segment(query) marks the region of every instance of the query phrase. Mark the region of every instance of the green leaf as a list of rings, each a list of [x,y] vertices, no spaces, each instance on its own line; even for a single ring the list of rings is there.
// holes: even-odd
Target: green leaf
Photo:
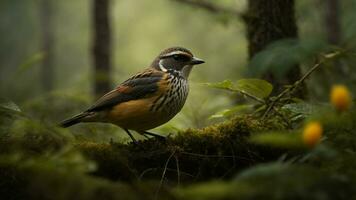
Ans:
[[[279,40],[271,44],[264,50],[256,54],[252,59],[249,65],[248,69],[251,76],[258,76],[262,75],[267,72],[271,72],[278,77],[283,77],[290,69],[294,67],[300,63],[316,56],[319,52],[327,50],[328,48],[327,44],[322,40],[314,38],[301,40],[293,39],[287,39]]]
[[[308,117],[309,117],[315,113],[317,113],[321,111],[322,109],[322,107],[315,104],[311,104],[306,102],[301,102],[297,103],[293,103],[287,104],[282,107],[282,110],[286,112],[290,117],[288,118],[292,121],[300,121]]]
[[[206,83],[207,86],[219,89],[223,89],[231,91],[237,92],[257,98],[262,99],[268,97],[271,93],[273,89],[273,85],[268,82],[264,80],[258,79],[241,79],[234,83],[233,82],[229,80],[225,80],[221,82],[215,83]]]
[[[302,138],[300,134],[296,132],[266,132],[268,133],[263,133],[254,135],[250,137],[250,141],[256,144],[266,145],[268,146],[286,148],[300,148],[304,147],[303,143],[302,142]]]
[[[208,83],[204,84],[210,87],[220,89],[233,90],[233,84],[231,80],[224,80],[224,81],[216,83]]]
[[[258,79],[240,79],[242,80],[238,80],[234,89],[240,91],[241,91],[250,95],[253,96],[260,98],[264,98],[268,97],[271,93],[273,89],[273,85],[268,82],[264,80]]]
[[[315,105],[304,102],[300,102],[302,103],[295,103],[287,104],[282,107],[282,109],[290,112],[294,114],[301,114],[305,116],[306,116],[310,115],[318,110],[318,107]]]
[[[3,108],[14,111],[19,112],[21,112],[21,110],[14,102],[10,101],[5,101],[7,102],[0,102],[0,107]]]
[[[245,113],[253,109],[253,105],[248,105],[244,104],[246,105],[238,105],[232,108],[223,110],[216,113],[210,116],[209,119],[224,118],[234,115],[234,114]]]

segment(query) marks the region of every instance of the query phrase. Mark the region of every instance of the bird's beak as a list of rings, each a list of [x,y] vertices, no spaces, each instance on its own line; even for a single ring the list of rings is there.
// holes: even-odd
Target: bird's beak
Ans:
[[[196,65],[205,63],[205,61],[201,59],[194,57],[193,57],[190,63],[193,65]]]

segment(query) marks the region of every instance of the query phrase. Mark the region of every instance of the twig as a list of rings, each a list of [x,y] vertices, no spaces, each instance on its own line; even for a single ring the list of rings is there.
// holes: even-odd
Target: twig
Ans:
[[[235,154],[233,146],[231,142],[229,142],[229,147],[230,145],[231,152],[233,156],[232,165],[232,167],[225,172],[221,177],[218,177],[221,179],[225,177],[234,169],[235,169],[236,165]]]
[[[139,175],[138,179],[141,180],[142,180],[145,174],[151,171],[154,171],[158,169],[159,168],[149,168],[145,170]]]
[[[143,180],[145,175],[150,172],[153,171],[163,170],[163,168],[149,168],[145,170],[140,174],[140,177],[139,175],[138,180]],[[166,168],[167,171],[179,173],[181,177],[181,175],[187,176],[193,178],[195,178],[195,176],[186,172],[179,170],[179,172],[176,170],[178,169]]]
[[[167,160],[165,164],[165,165],[161,178],[160,183],[156,191],[155,195],[155,199],[158,199],[158,195],[161,188],[162,187],[164,178],[167,171],[168,166],[169,162],[174,155],[176,151],[176,148],[171,154]]]
[[[266,102],[264,100],[257,97],[249,94],[243,91],[239,91],[240,93],[258,102],[263,104]]]
[[[265,112],[262,117],[264,120],[273,109],[277,102],[286,95],[288,94],[292,94],[312,73],[328,60],[329,60],[341,54],[343,52],[338,51],[336,52],[330,53],[322,56],[322,57],[319,62],[318,62],[310,69],[298,80],[290,87],[287,88],[283,91],[277,96],[276,97],[271,99],[271,102],[269,106]]]
[[[249,94],[243,91],[239,90],[235,90],[227,88],[226,89],[226,90],[230,90],[229,91],[241,93],[241,94],[246,96],[260,103],[265,104],[266,102],[262,99],[255,96]]]
[[[180,154],[185,155],[198,157],[203,158],[229,158],[234,159],[236,158],[248,161],[250,161],[250,159],[245,157],[232,155],[210,155],[194,153],[186,152],[180,152]]]
[[[177,174],[177,186],[181,185],[180,184],[180,171],[179,164],[179,160],[177,156],[174,156],[176,162]]]

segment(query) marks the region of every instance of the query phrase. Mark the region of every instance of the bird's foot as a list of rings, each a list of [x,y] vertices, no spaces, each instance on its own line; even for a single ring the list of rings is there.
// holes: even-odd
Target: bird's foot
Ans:
[[[147,137],[147,135],[152,136],[160,140],[165,141],[166,141],[166,137],[153,133],[145,131],[140,131],[139,133]]]
[[[137,141],[129,131],[128,129],[124,129],[125,131],[130,137],[132,141],[135,145],[138,145],[138,142]]]

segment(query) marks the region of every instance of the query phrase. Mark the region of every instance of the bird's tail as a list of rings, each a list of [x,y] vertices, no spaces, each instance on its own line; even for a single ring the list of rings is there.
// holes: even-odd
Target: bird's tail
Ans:
[[[70,118],[63,121],[59,124],[59,126],[64,128],[69,127],[78,123],[82,122],[82,119],[90,115],[90,113],[86,112],[82,112],[84,113],[81,113]]]

